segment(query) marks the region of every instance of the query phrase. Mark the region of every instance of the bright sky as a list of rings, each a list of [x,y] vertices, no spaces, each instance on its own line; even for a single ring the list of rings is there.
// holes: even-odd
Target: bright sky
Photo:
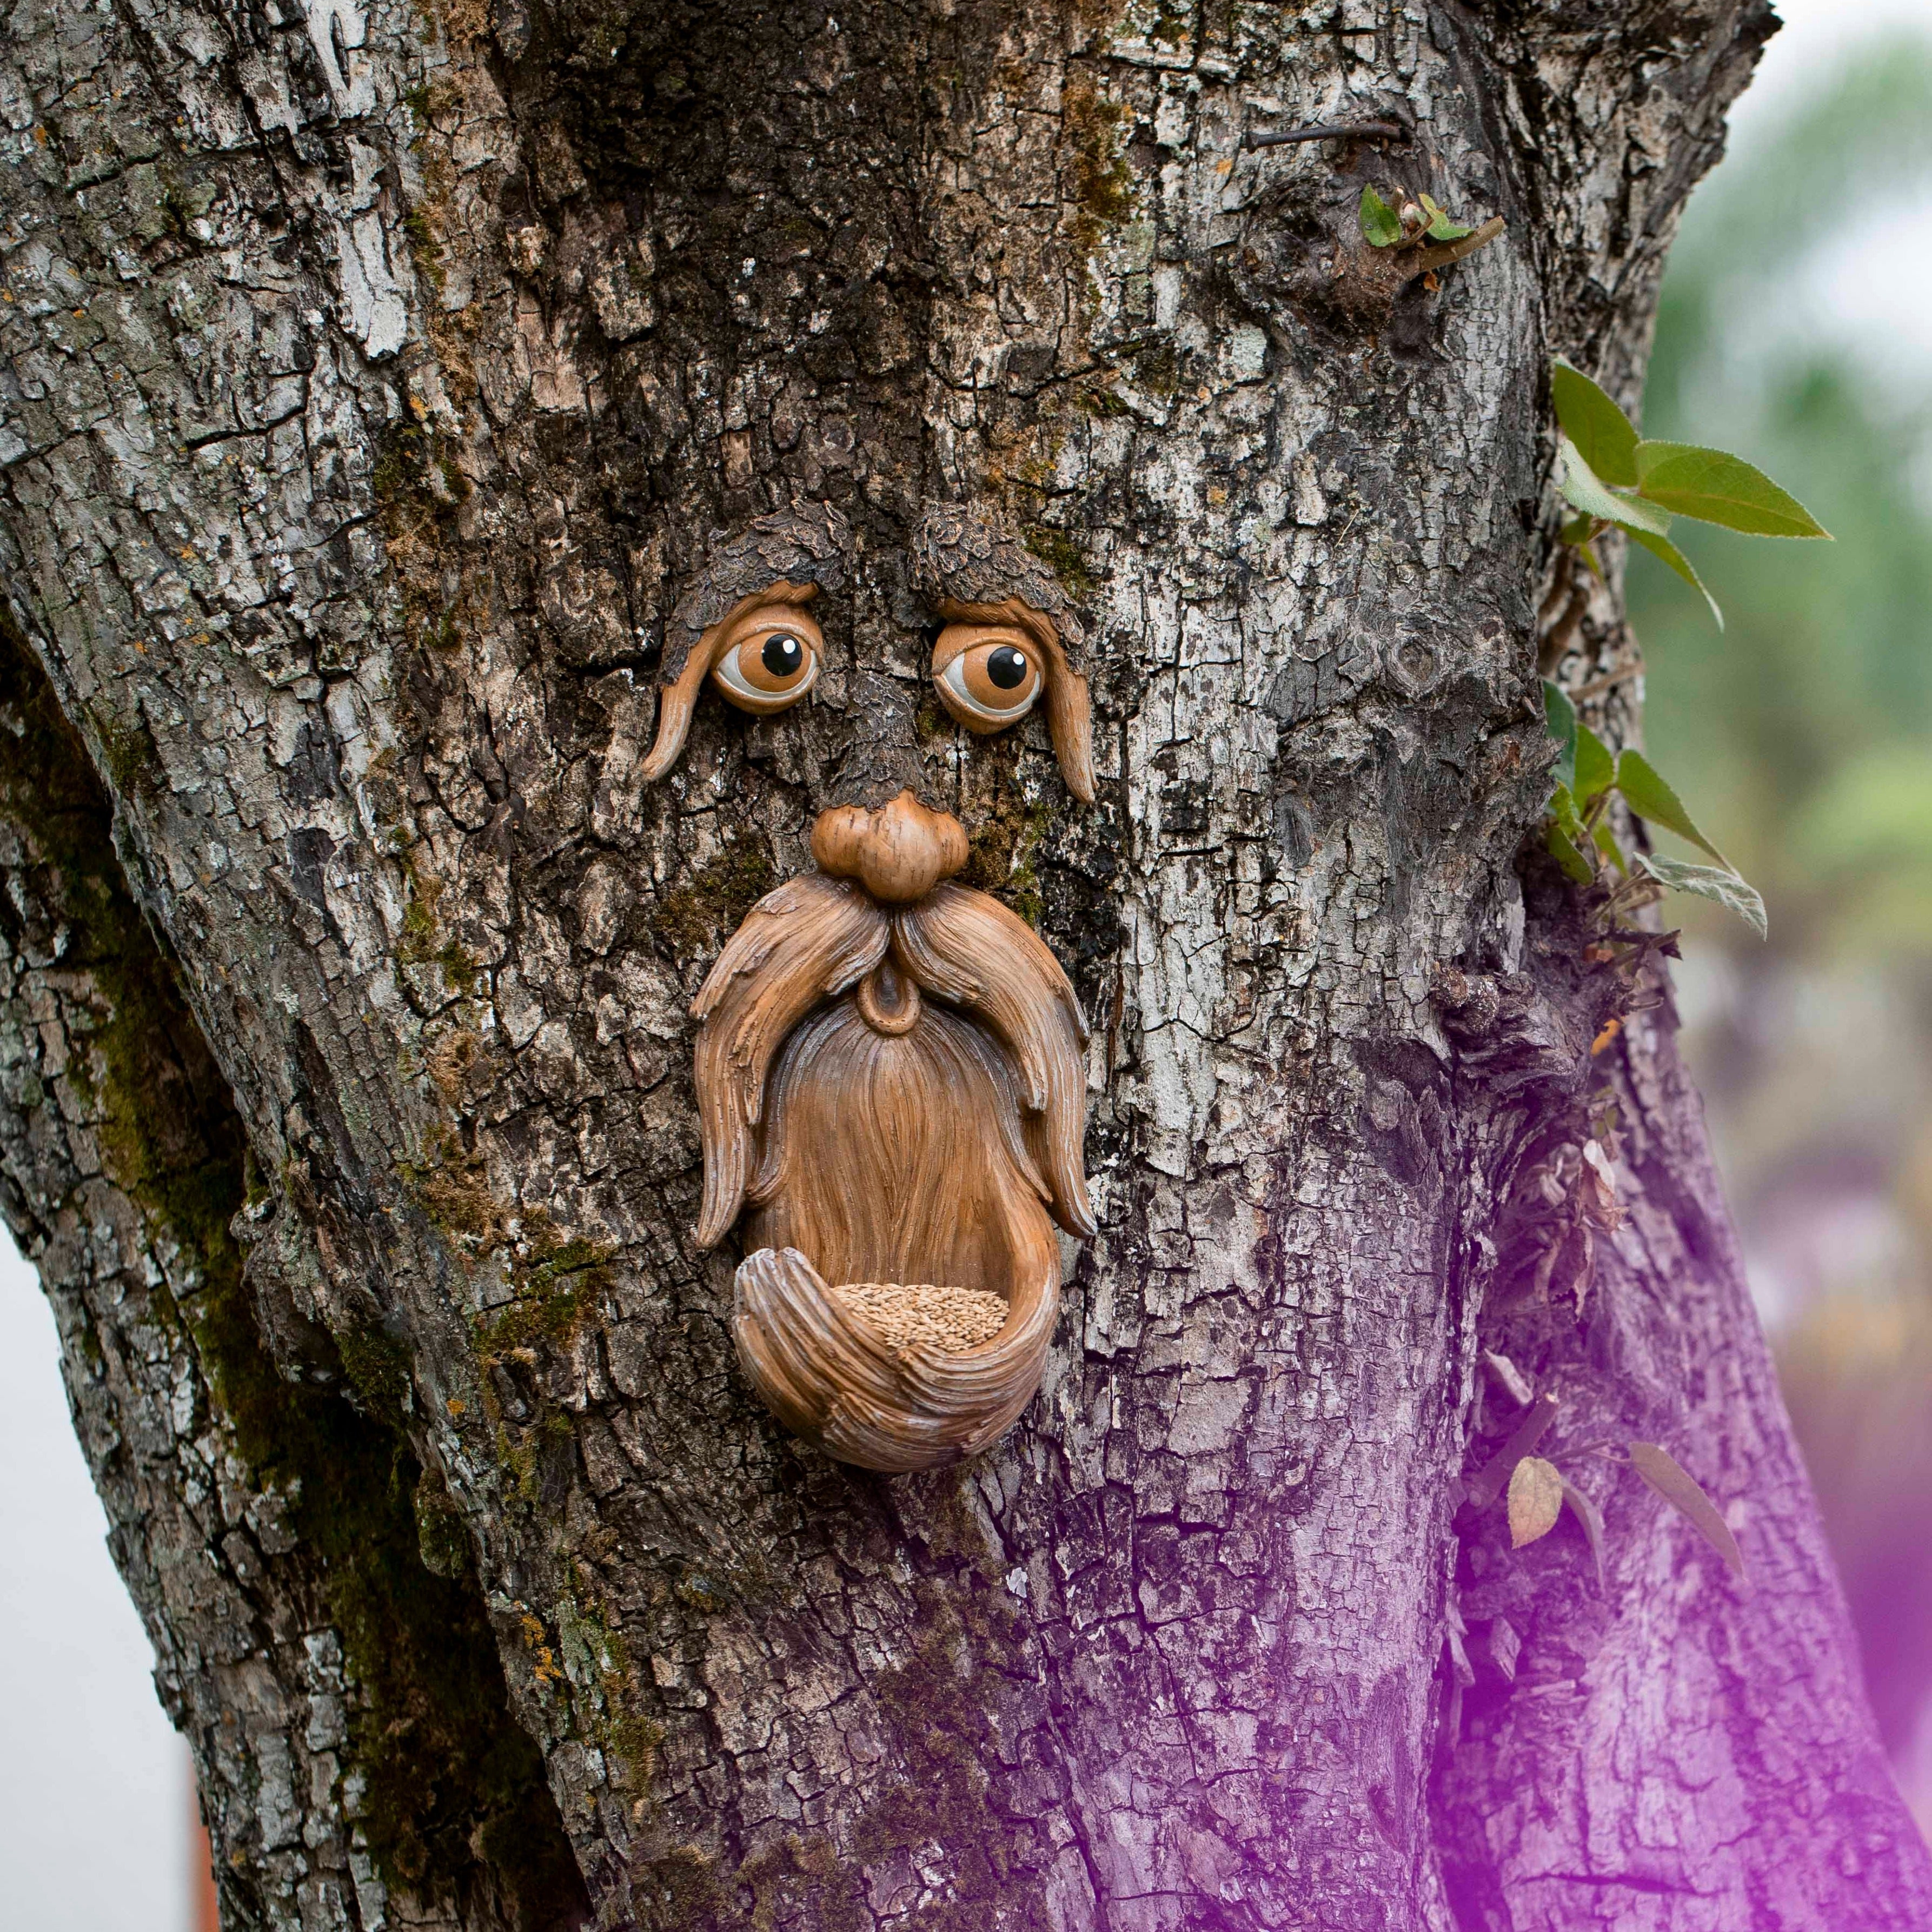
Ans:
[[[59,1373],[56,1326],[34,1272],[0,1232],[0,1920],[15,1932],[187,1932],[189,1791],[185,1748],[166,1720],[152,1687],[152,1650],[105,1549],[106,1520],[73,1432]]]
[[[0,1708],[6,1715],[7,1748],[0,1753],[0,1858],[8,1924],[22,1932],[176,1932],[187,1924],[184,1853],[188,1804],[182,1753],[152,1692],[148,1646],[104,1549],[105,1522],[73,1436],[60,1388],[54,1327],[34,1276],[0,1237]],[[1876,354],[1912,344],[1932,370],[1932,252],[1902,248],[1874,228],[1856,230],[1807,276],[1798,313],[1804,328],[1853,339]],[[1736,144],[1774,137],[1778,122],[1809,86],[1859,43],[1907,27],[1932,32],[1932,0],[1785,0],[1784,20],[1733,121]],[[116,1824],[104,1837],[91,1828],[105,1808]]]
[[[1784,25],[1768,48],[1752,84],[1731,116],[1733,144],[1764,137],[1826,70],[1836,67],[1843,56],[1873,40],[1905,30],[1932,33],[1932,0],[1780,0],[1775,9]]]
[[[1869,214],[1851,220],[1836,242],[1814,256],[1803,275],[1782,286],[1775,327],[1780,338],[1824,338],[1844,340],[1895,370],[1904,362],[1922,380],[1932,383],[1932,259],[1924,250],[1900,247],[1897,211],[1889,195],[1879,194]],[[1743,152],[1757,142],[1774,139],[1783,122],[1821,82],[1828,82],[1849,57],[1906,33],[1932,38],[1932,0],[1782,0],[1777,9],[1785,25],[1766,50],[1756,78],[1732,114],[1731,152]],[[1898,190],[1902,182],[1874,184]]]

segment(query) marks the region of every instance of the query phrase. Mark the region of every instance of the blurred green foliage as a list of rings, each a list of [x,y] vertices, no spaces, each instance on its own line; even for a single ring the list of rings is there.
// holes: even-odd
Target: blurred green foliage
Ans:
[[[1828,943],[1932,956],[1932,355],[1888,382],[1874,357],[1794,320],[1822,256],[1862,223],[1894,214],[1901,234],[1912,227],[1932,171],[1932,43],[1905,41],[1850,69],[1778,130],[1722,166],[1694,199],[1666,280],[1642,419],[1645,435],[1736,448],[1794,489],[1838,538],[1832,545],[1762,543],[1682,524],[1674,535],[1724,608],[1730,629],[1722,634],[1667,569],[1638,552],[1628,568],[1631,614],[1648,659],[1646,736],[1658,764],[1674,776],[1694,812],[1770,902],[1776,943],[1795,952]]]
[[[1905,328],[1903,263],[1932,197],[1932,38],[1893,38],[1813,82],[1776,128],[1762,128],[1694,196],[1666,279],[1641,426],[1646,435],[1734,448],[1790,486],[1838,538],[1833,544],[1763,543],[1686,525],[1674,535],[1726,612],[1725,633],[1663,565],[1634,552],[1628,566],[1630,614],[1646,655],[1646,743],[1698,818],[1768,902],[1771,939],[1762,946],[1712,910],[1674,900],[1668,915],[1686,926],[1688,1039],[1757,1286],[1772,1320],[1785,1390],[1859,1629],[1875,1708],[1922,1823],[1932,1824],[1932,344]],[[1875,311],[1888,295],[1902,320],[1895,340],[1855,334],[1832,310]]]

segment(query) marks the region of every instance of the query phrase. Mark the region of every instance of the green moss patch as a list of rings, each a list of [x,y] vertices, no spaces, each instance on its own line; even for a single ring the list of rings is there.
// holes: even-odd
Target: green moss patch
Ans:
[[[997,808],[978,824],[969,842],[968,862],[958,876],[960,884],[1000,898],[1030,926],[1037,927],[1044,908],[1036,866],[1036,851],[1052,820],[1051,807],[1042,801],[1029,805],[1009,789]]]
[[[616,1251],[608,1245],[575,1237],[545,1249],[547,1228],[540,1221],[530,1244],[540,1258],[512,1268],[513,1300],[478,1322],[478,1342],[486,1358],[534,1347],[541,1341],[560,1349],[568,1346],[610,1282],[609,1264]]]
[[[722,850],[697,871],[688,884],[664,896],[652,922],[653,931],[674,958],[684,958],[715,950],[761,898],[778,884],[770,850],[756,835],[742,834],[729,839]]]
[[[1102,99],[1089,83],[1070,85],[1065,93],[1064,118],[1072,156],[1077,239],[1083,252],[1090,252],[1104,229],[1124,223],[1132,211],[1132,173],[1119,147],[1126,110],[1120,103]]]

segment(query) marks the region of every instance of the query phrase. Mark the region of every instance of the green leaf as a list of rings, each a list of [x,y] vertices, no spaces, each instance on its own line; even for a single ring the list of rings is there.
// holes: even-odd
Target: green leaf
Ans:
[[[1638,498],[1615,494],[1597,476],[1577,448],[1566,436],[1559,439],[1558,450],[1562,472],[1561,488],[1563,496],[1576,508],[1630,530],[1641,530],[1659,536],[1666,536],[1670,524],[1667,514]]]
[[[1640,490],[1642,497],[1666,510],[1748,534],[1792,538],[1828,538],[1828,534],[1795,499],[1744,460],[1714,449],[1665,442],[1640,442],[1635,452]]]
[[[1560,358],[1552,364],[1552,398],[1559,424],[1598,477],[1612,484],[1634,488],[1640,479],[1634,454],[1638,445],[1637,432],[1613,400],[1592,380]]]
[[[1554,789],[1548,809],[1558,829],[1580,849],[1590,842],[1573,794],[1568,786],[1559,784]]]
[[[1546,848],[1566,874],[1578,886],[1589,886],[1594,880],[1596,870],[1580,849],[1575,842],[1553,820],[1547,827],[1546,838]]]
[[[1600,1511],[1588,1496],[1566,1478],[1559,1477],[1564,1502],[1572,1510],[1582,1528],[1594,1558],[1598,1588],[1600,1592],[1605,1584],[1605,1568],[1603,1519]]]
[[[1598,850],[1619,873],[1628,878],[1630,868],[1607,820],[1599,820],[1592,830],[1592,838]]]
[[[1722,611],[1681,550],[1666,538],[1634,529],[1628,532],[1633,541],[1656,556],[1682,579],[1702,595],[1720,632],[1725,628]]]
[[[1564,521],[1558,530],[1558,541],[1567,546],[1580,547],[1589,542],[1597,520],[1588,515],[1580,514]]]
[[[1616,784],[1636,814],[1651,823],[1662,826],[1700,848],[1728,868],[1729,862],[1722,854],[1696,827],[1672,788],[1638,752],[1628,748],[1618,756]]]
[[[1370,245],[1384,248],[1402,239],[1402,225],[1396,212],[1370,186],[1364,184],[1359,205],[1359,218],[1362,234]]]
[[[1521,1548],[1548,1534],[1558,1521],[1564,1502],[1562,1479],[1553,1465],[1544,1458],[1528,1455],[1518,1462],[1510,1476],[1507,1496],[1507,1510],[1513,1548]]]
[[[1735,872],[1683,862],[1654,854],[1639,854],[1637,862],[1642,869],[1666,886],[1704,897],[1738,916],[1762,941],[1768,937],[1768,920],[1762,896]]]
[[[1420,204],[1430,218],[1426,232],[1430,237],[1438,241],[1453,241],[1463,238],[1473,232],[1472,227],[1454,222],[1426,192],[1419,196]]]
[[[1559,756],[1552,772],[1559,786],[1568,788],[1574,784],[1577,719],[1574,704],[1558,686],[1550,680],[1543,680],[1546,728],[1559,747]]]
[[[1690,1522],[1741,1581],[1745,1576],[1743,1562],[1733,1536],[1712,1501],[1694,1478],[1659,1444],[1634,1441],[1628,1444],[1632,1464],[1643,1481]]]
[[[1571,788],[1580,807],[1586,807],[1598,795],[1610,788],[1616,782],[1616,763],[1612,754],[1596,733],[1579,722],[1576,726]]]
[[[1566,783],[1556,784],[1548,807],[1549,818],[1546,823],[1546,842],[1547,849],[1567,874],[1577,884],[1588,886],[1596,878],[1595,868],[1586,854],[1591,840],[1583,826],[1573,795]]]

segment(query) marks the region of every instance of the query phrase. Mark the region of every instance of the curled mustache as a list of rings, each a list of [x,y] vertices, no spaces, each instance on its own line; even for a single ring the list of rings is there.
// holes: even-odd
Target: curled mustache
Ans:
[[[1076,996],[1054,956],[1022,920],[989,896],[946,883],[913,905],[885,908],[853,880],[814,874],[788,881],[758,902],[727,945],[690,1010],[703,1024],[694,1070],[706,1172],[697,1240],[704,1249],[716,1245],[739,1216],[750,1184],[772,1064],[789,1034],[820,1004],[859,987],[861,1005],[878,998],[872,975],[890,959],[889,976],[981,1022],[1010,1056],[1026,1149],[1043,1184],[1047,1208],[1062,1228],[1079,1238],[1094,1233],[1082,1162],[1087,1025]]]

